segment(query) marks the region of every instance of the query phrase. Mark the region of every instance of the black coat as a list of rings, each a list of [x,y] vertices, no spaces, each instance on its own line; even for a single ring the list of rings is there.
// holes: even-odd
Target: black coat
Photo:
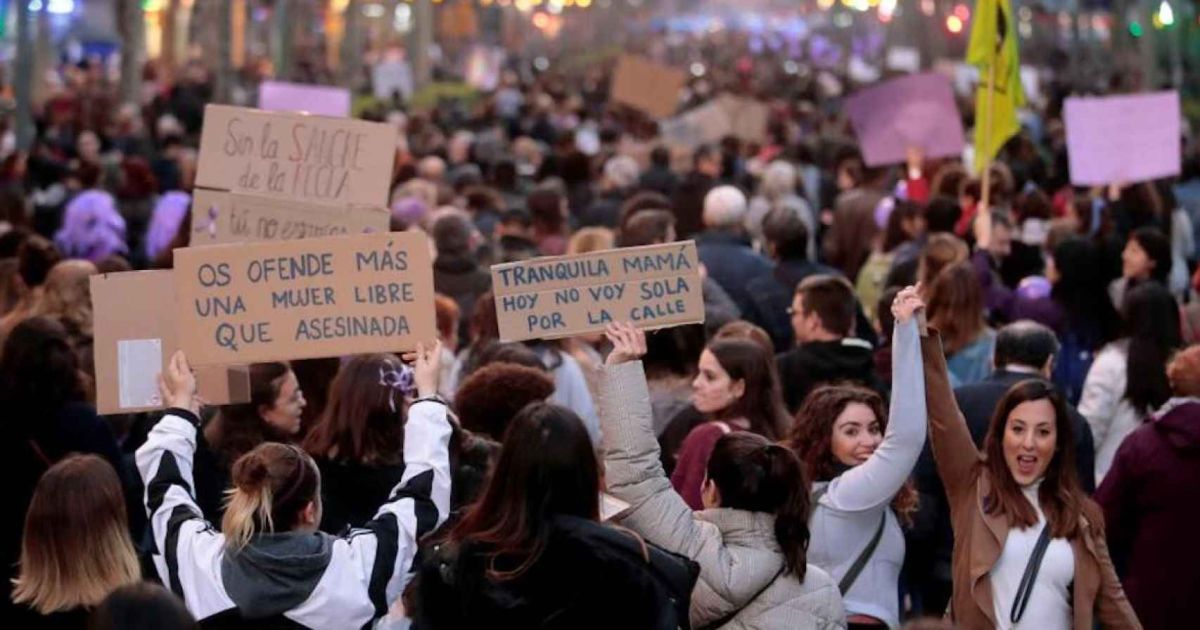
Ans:
[[[848,338],[837,341],[804,343],[789,351],[777,356],[780,381],[786,405],[791,413],[797,412],[809,393],[819,385],[848,382],[864,386],[874,390],[886,397],[887,388],[875,372],[874,349],[865,340]]]
[[[632,533],[580,518],[561,516],[552,518],[547,544],[538,561],[517,577],[500,581],[486,577],[489,559],[482,549],[472,545],[442,544],[423,548],[420,556],[424,559],[414,586],[412,602],[415,630],[433,630],[467,628],[538,628],[542,629],[627,628],[671,630],[690,627],[688,619],[690,596],[700,570],[696,563],[638,540]],[[513,570],[517,563],[499,561],[499,568]]]
[[[321,474],[322,516],[319,530],[335,535],[341,535],[347,527],[360,528],[373,518],[380,507],[387,501],[392,490],[400,483],[405,467],[403,463],[391,465],[369,466],[356,462],[338,462],[319,457],[316,461]]]
[[[920,505],[914,528],[910,535],[906,564],[911,574],[929,576],[929,581],[949,581],[953,542],[953,534],[944,487],[936,467],[928,440],[912,474],[920,495]],[[1012,386],[1036,376],[1000,369],[983,381],[955,389],[955,397],[976,446],[982,449],[991,418],[999,402]],[[1073,407],[1069,407],[1076,439],[1076,468],[1082,488],[1090,494],[1094,491],[1094,446],[1091,431],[1085,419]],[[938,614],[944,609],[945,601],[926,602],[925,614]]]
[[[460,310],[459,339],[468,339],[468,326],[477,298],[491,289],[491,277],[489,271],[480,267],[469,254],[458,256],[442,254],[438,256],[434,263],[434,288],[436,292],[454,299]]]

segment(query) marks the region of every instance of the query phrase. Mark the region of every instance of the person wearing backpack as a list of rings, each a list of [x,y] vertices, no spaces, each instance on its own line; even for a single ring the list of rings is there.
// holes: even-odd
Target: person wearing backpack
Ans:
[[[930,330],[922,335],[921,346],[932,450],[946,491],[954,533],[951,614],[958,627],[1053,630],[1138,629],[1142,627],[1125,595],[1106,547],[1103,512],[1082,490],[1075,467],[1074,427],[1064,400],[1053,385],[1034,378],[1014,384],[997,405],[980,452],[954,399],[938,332]]]
[[[692,593],[689,617],[692,628],[827,630],[846,627],[842,601],[831,578],[820,569],[807,563],[809,497],[800,461],[790,451],[753,432],[727,432],[717,440],[707,464],[702,493],[705,510],[693,512],[672,487],[663,470],[653,429],[649,393],[640,358],[646,351],[645,334],[628,324],[611,324],[605,333],[614,347],[606,361],[600,384],[599,411],[602,427],[607,489],[613,496],[629,504],[617,521],[663,548],[685,556],[699,564],[699,580]]]
[[[808,558],[838,581],[851,627],[900,627],[898,583],[906,547],[900,523],[909,520],[916,507],[916,491],[908,480],[925,442],[926,409],[914,308],[920,303],[915,289],[911,287],[898,293],[891,310],[896,319],[893,336],[893,391],[890,414],[885,418],[883,400],[876,392],[857,385],[829,385],[812,391],[799,411],[788,444],[804,463],[806,476],[813,480],[813,510],[809,523],[812,534]]]

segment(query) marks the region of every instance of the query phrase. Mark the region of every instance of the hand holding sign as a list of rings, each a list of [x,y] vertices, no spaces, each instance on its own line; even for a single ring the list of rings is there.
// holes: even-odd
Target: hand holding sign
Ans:
[[[414,363],[414,380],[417,390],[418,397],[423,398],[437,395],[441,370],[442,349],[440,341],[435,341],[429,344],[418,342],[415,352],[405,353],[402,358],[407,362]]]
[[[607,327],[604,334],[614,347],[606,359],[605,364],[611,366],[631,361],[638,360],[645,355],[647,350],[645,333],[630,323],[624,323],[614,322]]]
[[[170,360],[166,368],[158,377],[160,394],[168,407],[184,409],[199,414],[199,404],[196,396],[197,388],[196,379],[183,351],[176,351]]]

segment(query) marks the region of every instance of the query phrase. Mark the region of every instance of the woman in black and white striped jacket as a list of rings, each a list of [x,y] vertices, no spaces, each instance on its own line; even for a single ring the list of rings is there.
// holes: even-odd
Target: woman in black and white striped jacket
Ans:
[[[194,378],[182,353],[175,354],[159,386],[169,409],[137,453],[137,465],[146,488],[146,504],[153,532],[154,560],[161,578],[172,591],[183,598],[192,614],[205,625],[244,621],[289,627],[330,628],[363,628],[384,615],[409,580],[418,539],[444,522],[449,510],[450,482],[448,447],[451,432],[445,405],[436,398],[440,348],[417,347],[414,375],[420,398],[409,409],[404,438],[405,475],[368,525],[339,538],[317,531],[321,513],[319,471],[310,456],[294,446],[266,442],[236,461],[229,504],[219,533],[203,518],[192,496],[192,467],[198,420]]]

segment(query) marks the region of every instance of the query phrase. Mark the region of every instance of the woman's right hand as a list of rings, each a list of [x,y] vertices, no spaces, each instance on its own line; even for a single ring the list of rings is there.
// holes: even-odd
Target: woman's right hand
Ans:
[[[892,307],[892,313],[895,319],[897,325],[906,323],[919,313],[923,312],[926,306],[919,293],[921,287],[919,283],[914,286],[908,286],[899,292],[893,302]]]
[[[610,323],[605,331],[605,335],[614,347],[606,359],[605,364],[611,366],[640,359],[647,352],[645,333],[630,323]]]
[[[413,378],[419,399],[437,395],[441,369],[441,341],[436,341],[431,344],[418,343],[415,352],[405,353],[402,359],[413,364]]]

